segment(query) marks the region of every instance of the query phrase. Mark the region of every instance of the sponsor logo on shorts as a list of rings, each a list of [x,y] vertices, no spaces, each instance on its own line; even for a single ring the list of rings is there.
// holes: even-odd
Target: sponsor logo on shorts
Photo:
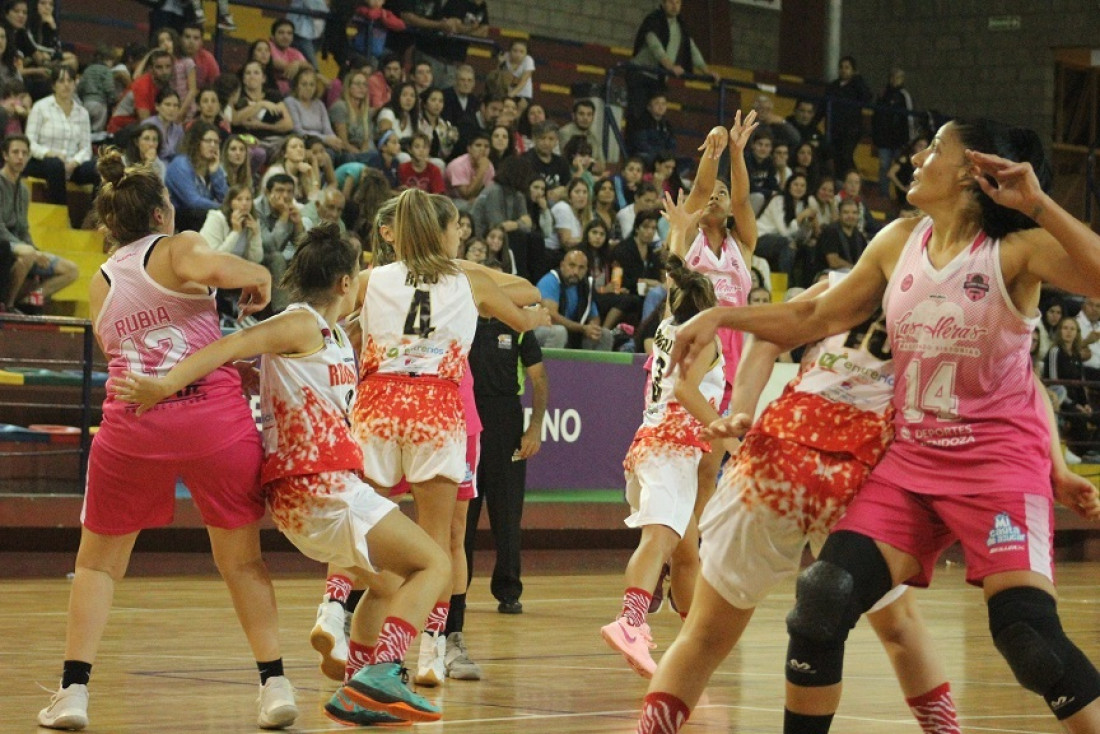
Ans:
[[[1020,528],[1013,524],[1008,513],[1003,512],[996,515],[993,527],[990,531],[987,540],[987,546],[992,553],[1025,549],[1026,535]]]

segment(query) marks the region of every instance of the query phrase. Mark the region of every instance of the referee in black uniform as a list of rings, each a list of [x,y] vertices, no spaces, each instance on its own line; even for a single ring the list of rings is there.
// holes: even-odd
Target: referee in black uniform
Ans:
[[[477,478],[478,496],[469,503],[465,541],[465,548],[469,573],[473,573],[473,544],[483,502],[487,505],[489,521],[497,555],[491,582],[491,592],[498,601],[498,611],[507,614],[521,614],[521,523],[526,483],[526,460],[538,452],[541,444],[542,425],[548,401],[548,382],[540,348],[532,332],[519,333],[497,319],[479,318],[469,360],[473,376],[476,405],[484,428],[481,439],[481,454]],[[524,386],[522,367],[531,380],[533,392],[531,422],[525,431],[520,397]]]

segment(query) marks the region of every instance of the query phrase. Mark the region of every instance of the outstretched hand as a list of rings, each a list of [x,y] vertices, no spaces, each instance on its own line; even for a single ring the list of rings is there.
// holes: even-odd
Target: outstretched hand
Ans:
[[[1044,193],[1037,177],[1030,163],[1013,161],[994,155],[968,150],[964,153],[971,164],[971,172],[981,189],[997,204],[1020,211],[1034,219],[1041,213],[1041,203]]]
[[[750,110],[743,120],[739,109],[735,114],[734,122],[729,131],[729,144],[732,152],[743,153],[748,143],[759,124],[756,119],[757,115],[756,110]]]
[[[1100,493],[1095,486],[1089,479],[1069,471],[1056,472],[1052,478],[1054,496],[1056,500],[1087,520],[1100,521]]]
[[[171,393],[161,380],[141,375],[131,372],[127,372],[122,375],[110,378],[107,384],[107,392],[117,400],[124,402],[137,404],[136,415],[142,415]]]
[[[667,190],[664,194],[664,207],[660,214],[669,222],[670,230],[675,230],[681,233],[686,237],[697,228],[702,217],[706,211],[706,207],[702,207],[692,213],[688,211],[686,205],[687,200],[682,189],[680,190],[675,201]]]
[[[715,126],[708,134],[705,140],[696,150],[703,152],[703,158],[714,160],[718,160],[727,146],[729,139],[728,131],[723,126]]]

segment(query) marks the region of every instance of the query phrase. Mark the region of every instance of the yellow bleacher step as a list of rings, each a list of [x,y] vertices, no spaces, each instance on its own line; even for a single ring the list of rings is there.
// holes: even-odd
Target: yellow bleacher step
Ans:
[[[786,292],[788,288],[788,274],[780,272],[773,272],[770,275],[772,298],[774,302],[782,302],[783,296]]]
[[[54,230],[66,230],[70,228],[69,215],[67,206],[62,205],[31,202],[28,209],[28,221],[34,237],[35,228]]]

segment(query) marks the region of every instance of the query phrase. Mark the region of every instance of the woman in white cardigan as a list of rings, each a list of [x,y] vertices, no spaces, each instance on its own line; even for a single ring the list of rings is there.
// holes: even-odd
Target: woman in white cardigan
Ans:
[[[237,185],[230,188],[220,208],[209,210],[200,233],[212,250],[233,254],[253,262],[261,262],[263,257],[263,248],[258,221],[253,211],[253,198],[251,190],[248,186]]]
[[[817,213],[808,206],[808,189],[806,175],[795,173],[788,177],[783,193],[772,198],[757,219],[758,240],[756,254],[766,259],[775,270],[790,274],[798,245],[808,241],[813,233],[813,221]]]

